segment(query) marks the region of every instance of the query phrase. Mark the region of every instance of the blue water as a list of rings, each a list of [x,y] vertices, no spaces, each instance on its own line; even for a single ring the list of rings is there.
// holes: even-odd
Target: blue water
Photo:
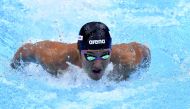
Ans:
[[[190,109],[190,31],[190,0],[101,0],[90,0],[92,1],[81,0],[0,0],[0,109]],[[114,44],[136,41],[145,44],[150,48],[152,56],[151,66],[147,72],[143,71],[136,72],[136,74],[132,75],[129,81],[123,81],[119,82],[109,81],[104,77],[99,81],[90,80],[84,72],[76,66],[70,65],[68,71],[65,71],[65,75],[61,75],[57,78],[53,77],[36,64],[31,64],[21,70],[14,70],[9,67],[11,59],[16,51],[23,43],[30,42],[35,42],[43,40],[54,40],[64,42],[76,42],[78,33],[81,26],[90,21],[101,21],[108,25],[113,39]],[[109,64],[108,71],[112,69],[112,65]]]

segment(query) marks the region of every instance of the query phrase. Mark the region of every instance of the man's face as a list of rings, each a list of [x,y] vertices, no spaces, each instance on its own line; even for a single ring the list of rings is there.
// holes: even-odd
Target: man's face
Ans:
[[[104,49],[102,50],[82,50],[81,49],[82,65],[85,71],[91,79],[96,80],[102,79],[101,78],[103,75],[108,64],[109,64],[111,55],[111,49]]]

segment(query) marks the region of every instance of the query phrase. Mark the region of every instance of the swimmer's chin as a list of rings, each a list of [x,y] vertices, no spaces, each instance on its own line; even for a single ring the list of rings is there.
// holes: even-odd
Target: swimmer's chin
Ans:
[[[97,78],[92,78],[91,76],[91,79],[97,81],[101,79],[103,77]]]
[[[91,79],[97,81],[101,79],[103,77],[98,78],[94,78],[90,77]]]
[[[88,74],[90,78],[96,81],[100,80],[102,78],[103,74],[103,72],[102,71],[97,73],[98,72],[93,72],[92,70],[92,72]]]

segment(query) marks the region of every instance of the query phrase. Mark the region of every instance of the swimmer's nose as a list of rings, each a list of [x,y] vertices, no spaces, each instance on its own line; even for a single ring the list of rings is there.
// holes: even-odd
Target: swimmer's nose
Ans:
[[[95,60],[94,63],[93,68],[96,69],[102,69],[102,60]]]

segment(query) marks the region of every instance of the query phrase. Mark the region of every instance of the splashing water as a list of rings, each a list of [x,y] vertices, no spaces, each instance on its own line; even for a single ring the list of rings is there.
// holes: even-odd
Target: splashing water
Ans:
[[[1,0],[0,3],[0,86],[0,109],[20,109],[24,108],[31,109],[114,109],[182,109],[190,109],[190,43],[187,41],[190,41],[190,2],[187,0],[180,0],[166,1],[160,0],[154,1],[148,0],[144,1],[130,0],[92,0],[90,1],[82,0],[11,0]],[[29,42],[36,42],[42,40],[53,40],[72,43],[76,42],[78,33],[81,26],[90,21],[101,21],[108,25],[110,29],[114,44],[136,41],[145,44],[151,49],[152,59],[149,71],[145,72],[141,71],[132,76],[129,81],[123,81],[119,82],[109,81],[104,77],[99,81],[90,80],[83,70],[75,66],[71,65],[64,75],[61,75],[57,78],[52,76],[43,70],[41,66],[34,64],[33,63],[21,70],[13,70],[9,65],[12,58],[17,49],[24,43]],[[107,72],[113,67],[109,64]]]

